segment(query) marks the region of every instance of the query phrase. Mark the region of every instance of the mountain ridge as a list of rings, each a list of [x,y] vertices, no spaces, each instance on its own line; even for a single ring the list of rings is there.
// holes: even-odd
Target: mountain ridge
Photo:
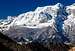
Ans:
[[[0,32],[1,32],[5,35],[6,35],[17,42],[17,43],[21,44],[25,43],[26,44],[37,41],[38,42],[43,44],[47,44],[49,42],[53,42],[54,44],[58,43],[62,43],[69,44],[67,43],[71,44],[69,43],[75,43],[74,37],[75,39],[74,33],[75,33],[74,29],[75,31],[74,27],[75,25],[74,21],[75,23],[74,19],[75,20],[74,16],[75,10],[75,6],[74,4],[69,6],[64,6],[60,3],[55,4],[57,5],[52,5],[43,7],[39,7],[36,9],[34,10],[36,11],[32,11],[25,13],[21,14],[18,16],[13,17],[9,16],[7,20],[1,20],[0,23]]]

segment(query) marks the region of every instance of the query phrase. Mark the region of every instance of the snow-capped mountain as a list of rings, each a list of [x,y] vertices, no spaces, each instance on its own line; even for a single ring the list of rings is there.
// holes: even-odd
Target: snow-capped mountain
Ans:
[[[34,10],[36,11],[32,11],[25,13],[19,15],[14,17],[9,16],[6,20],[0,20],[0,32],[1,32],[5,35],[6,35],[17,42],[22,44],[23,43],[28,44],[26,43],[36,42],[43,43],[41,44],[50,42],[57,43],[66,43],[64,44],[71,43],[75,43],[75,39],[74,41],[75,36],[74,33],[75,35],[75,30],[74,25],[75,27],[75,20],[74,22],[75,18],[75,6],[74,4],[69,6],[63,6],[62,4],[58,3],[55,5],[51,5],[42,7],[38,7],[38,8]]]

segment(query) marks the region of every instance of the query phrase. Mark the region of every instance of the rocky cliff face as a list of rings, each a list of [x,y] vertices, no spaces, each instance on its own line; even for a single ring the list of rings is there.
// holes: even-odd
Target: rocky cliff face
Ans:
[[[39,7],[36,9],[34,10],[36,11],[32,11],[25,13],[21,14],[18,16],[12,17],[8,17],[8,19],[4,20],[0,20],[0,32],[2,32],[2,33],[10,38],[19,44],[22,44],[20,45],[25,44],[34,43],[38,42],[36,43],[42,43],[40,44],[46,47],[48,47],[48,44],[52,43],[56,45],[57,44],[67,44],[65,45],[75,44],[75,39],[74,41],[75,36],[74,33],[75,35],[75,30],[74,25],[75,27],[75,20],[74,22],[75,18],[75,6],[74,4],[69,6],[63,6],[62,4],[58,3],[55,5],[47,6],[43,7]]]
[[[18,43],[8,37],[4,35],[1,33],[0,34],[0,50],[3,51],[68,51],[70,49],[71,51],[70,47],[64,44],[60,45],[62,44],[54,44],[52,43],[48,44],[48,47],[44,47],[42,44],[37,42],[35,43],[31,42],[33,43],[24,44],[20,45],[21,44],[16,44]],[[73,47],[72,49],[74,49]]]

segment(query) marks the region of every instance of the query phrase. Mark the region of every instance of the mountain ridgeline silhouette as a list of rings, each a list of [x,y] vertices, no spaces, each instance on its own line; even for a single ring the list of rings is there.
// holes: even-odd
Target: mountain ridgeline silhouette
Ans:
[[[23,45],[22,44],[36,43],[36,42],[40,44],[41,42],[41,45],[48,47],[48,44],[52,43],[56,45],[57,44],[62,44],[60,45],[64,44],[68,45],[73,44],[75,44],[75,39],[74,41],[75,36],[73,35],[75,35],[75,31],[73,30],[75,30],[74,25],[75,27],[75,20],[74,16],[75,18],[74,12],[75,14],[75,5],[73,4],[74,5],[65,6],[60,3],[55,4],[57,5],[43,6],[45,7],[39,7],[36,9],[34,10],[36,11],[32,11],[21,14],[17,16],[12,17],[10,16],[9,15],[8,19],[4,20],[0,20],[0,32],[2,32],[2,33],[18,43],[19,44]]]

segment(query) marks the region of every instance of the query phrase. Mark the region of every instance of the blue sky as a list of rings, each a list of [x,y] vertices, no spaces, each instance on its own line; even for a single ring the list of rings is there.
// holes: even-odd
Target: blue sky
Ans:
[[[75,0],[0,0],[0,19],[6,18],[8,16],[15,16],[25,12],[33,10],[39,6],[54,5],[52,4],[61,3],[64,5],[69,5],[73,3],[75,3]]]

